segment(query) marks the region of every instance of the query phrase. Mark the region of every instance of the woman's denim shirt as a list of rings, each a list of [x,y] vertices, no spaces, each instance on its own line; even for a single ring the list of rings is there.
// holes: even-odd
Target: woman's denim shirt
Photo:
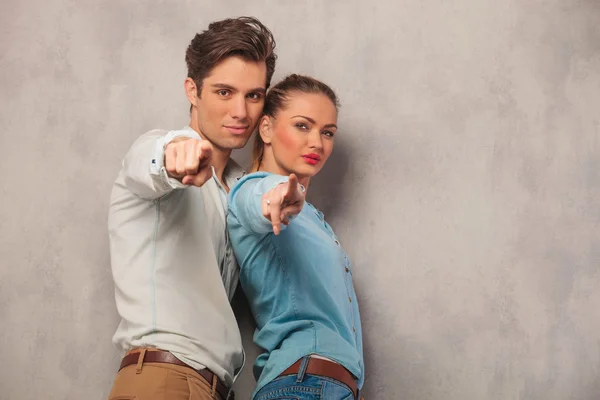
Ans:
[[[321,213],[309,203],[305,203],[301,213],[292,219],[289,226],[282,225],[281,233],[277,236],[272,233],[272,225],[262,214],[261,207],[262,195],[279,184],[287,181],[288,177],[262,172],[257,172],[245,176],[234,186],[229,195],[228,228],[235,256],[240,266],[240,282],[248,300],[257,325],[253,340],[263,351],[254,364],[254,375],[258,382],[254,394],[305,355],[316,354],[335,360],[351,372],[356,378],[360,389],[364,381],[364,369],[361,326],[358,304],[352,281],[352,269],[351,264],[337,237]]]

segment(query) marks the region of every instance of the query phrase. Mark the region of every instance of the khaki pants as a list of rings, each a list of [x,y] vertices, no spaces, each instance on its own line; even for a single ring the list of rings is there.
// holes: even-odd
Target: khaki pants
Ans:
[[[108,400],[224,400],[215,390],[217,377],[212,378],[216,381],[210,383],[192,369],[184,366],[162,363],[145,363],[138,365],[129,365],[118,372]]]

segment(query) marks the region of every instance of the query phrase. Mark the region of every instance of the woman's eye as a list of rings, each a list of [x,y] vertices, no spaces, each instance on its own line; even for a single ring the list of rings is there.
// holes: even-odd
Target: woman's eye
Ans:
[[[333,132],[329,131],[324,131],[323,133],[325,136],[332,137],[335,135]]]
[[[307,125],[303,123],[297,123],[295,126],[299,129],[305,130],[308,129]]]

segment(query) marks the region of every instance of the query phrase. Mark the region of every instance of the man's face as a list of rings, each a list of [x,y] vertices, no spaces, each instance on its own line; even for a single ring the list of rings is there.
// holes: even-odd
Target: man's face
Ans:
[[[266,65],[264,61],[258,62],[249,61],[233,56],[225,59],[215,66],[203,80],[201,92],[195,103],[196,112],[192,122],[192,127],[200,132],[202,136],[218,148],[224,150],[230,150],[244,147],[256,127],[263,109],[266,86]]]

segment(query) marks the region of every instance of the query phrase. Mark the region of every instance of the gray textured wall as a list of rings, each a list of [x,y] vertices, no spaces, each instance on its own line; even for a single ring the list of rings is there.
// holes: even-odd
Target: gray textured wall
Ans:
[[[0,5],[0,164],[2,172],[0,219],[0,399],[106,399],[118,362],[110,341],[117,323],[107,245],[106,219],[110,188],[124,154],[136,136],[151,128],[178,128],[187,123],[187,106],[182,84],[185,73],[183,53],[192,35],[213,19],[247,14],[259,16],[277,35],[280,59],[275,79],[290,71],[311,74],[336,87],[342,100],[341,129],[331,161],[311,189],[310,197],[326,214],[353,259],[365,333],[368,399],[481,399],[590,400],[600,398],[600,245],[600,3],[596,0],[575,0],[227,1],[179,1],[3,0]],[[238,386],[240,394],[248,394],[254,382],[248,367]],[[239,303],[245,339],[250,349],[251,322]]]

